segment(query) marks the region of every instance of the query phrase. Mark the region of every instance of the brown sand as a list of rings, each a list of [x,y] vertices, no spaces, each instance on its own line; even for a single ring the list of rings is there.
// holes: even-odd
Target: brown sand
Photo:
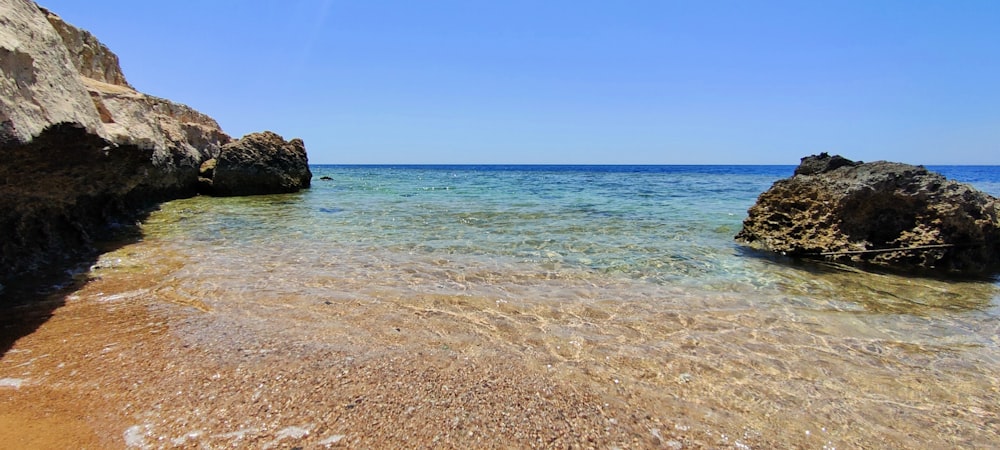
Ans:
[[[0,309],[0,343],[18,338],[0,358],[0,448],[822,448],[987,447],[1000,437],[999,385],[991,349],[974,347],[938,348],[825,333],[823,321],[781,319],[783,312],[720,308],[685,297],[681,310],[639,302],[607,307],[581,301],[556,310],[544,302],[513,305],[475,296],[426,294],[421,288],[403,298],[377,285],[340,290],[323,285],[323,299],[260,282],[235,290],[210,274],[194,283],[183,259],[157,258],[157,265],[122,265],[89,273],[95,279],[31,307]],[[278,272],[249,276],[253,280],[286,276]],[[118,256],[146,250],[134,246]],[[347,286],[348,281],[330,281],[332,287]],[[20,324],[41,322],[35,331]]]
[[[207,343],[194,345],[179,338],[173,329],[207,314],[185,305],[161,305],[144,298],[93,301],[116,288],[98,279],[73,294],[38,330],[19,339],[0,361],[0,379],[21,380],[20,387],[0,386],[0,448],[320,448],[340,446],[359,448],[519,448],[701,447],[708,436],[685,435],[607,392],[575,385],[572,379],[560,379],[503,348],[484,348],[474,356],[434,344],[421,350],[379,341],[355,347],[350,352],[262,338],[259,348],[228,348]],[[23,308],[5,312],[4,326],[37,312]]]

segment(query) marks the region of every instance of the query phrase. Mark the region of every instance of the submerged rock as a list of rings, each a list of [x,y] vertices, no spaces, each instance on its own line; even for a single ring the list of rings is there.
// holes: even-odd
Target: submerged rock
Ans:
[[[777,181],[750,209],[736,240],[751,247],[792,256],[815,257],[850,263],[867,264],[905,270],[913,269],[944,273],[983,275],[997,272],[1000,267],[1000,200],[919,166],[888,162],[861,163],[825,153],[804,158],[793,177]]]
[[[210,160],[202,165],[200,182],[204,191],[213,195],[226,196],[270,194],[295,192],[310,187],[312,174],[308,166],[308,160],[303,141],[299,138],[288,141],[273,132],[266,131],[259,133],[252,133],[222,147],[219,156],[214,160]]]

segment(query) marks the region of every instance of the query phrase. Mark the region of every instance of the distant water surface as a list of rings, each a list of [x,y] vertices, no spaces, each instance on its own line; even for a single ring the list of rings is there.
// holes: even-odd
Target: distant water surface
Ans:
[[[793,166],[313,166],[313,188],[298,194],[236,198],[192,198],[167,203],[144,224],[144,242],[104,256],[105,277],[140,265],[174,267],[156,288],[179,297],[199,299],[230,327],[321,345],[355,345],[368,338],[360,332],[331,344],[321,337],[331,328],[373,329],[386,318],[427,331],[400,338],[398,345],[418,347],[433,342],[472,356],[484,345],[515,349],[530,364],[548,367],[584,384],[622,384],[621,398],[665,415],[678,426],[714,433],[727,447],[756,437],[808,447],[937,446],[986,446],[1000,442],[1000,341],[1000,284],[994,281],[933,280],[872,273],[757,254],[732,242],[750,205],[775,181],[793,174]],[[1000,196],[1000,167],[943,166],[930,168]],[[185,337],[207,346],[250,339],[249,335],[200,329]],[[325,302],[352,302],[357,313],[351,321],[313,311]]]

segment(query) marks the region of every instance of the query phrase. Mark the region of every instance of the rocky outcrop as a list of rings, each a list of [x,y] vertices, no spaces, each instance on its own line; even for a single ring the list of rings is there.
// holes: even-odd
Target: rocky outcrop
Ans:
[[[119,66],[117,56],[92,35],[69,24],[28,0],[0,0],[0,237],[0,285],[23,274],[38,271],[88,252],[95,240],[132,225],[142,212],[157,202],[197,194],[200,168],[203,162],[216,157],[231,140],[213,119],[184,105],[138,92],[129,85]],[[300,140],[287,143],[288,153],[306,155]],[[302,180],[302,170],[289,164],[292,178]],[[277,184],[283,192],[293,189],[283,181]],[[267,180],[274,176],[268,170],[257,171]],[[265,150],[257,150],[261,156],[269,155]],[[275,164],[291,163],[279,158]]]
[[[57,15],[44,8],[39,7],[48,21],[59,35],[70,55],[71,60],[81,76],[109,84],[130,88],[121,69],[117,55],[90,33],[70,25]]]
[[[186,106],[140,93],[130,87],[120,69],[117,56],[88,32],[74,27],[52,13],[26,0],[0,0],[0,71],[0,143],[26,143],[50,126],[61,123],[81,124],[86,130],[115,144],[153,150],[152,161],[156,170],[151,172],[151,183],[166,189],[174,189],[192,194],[196,185],[198,169],[202,161],[217,155],[220,148],[231,140],[213,119]]]
[[[226,196],[289,193],[310,187],[312,175],[308,166],[308,160],[303,141],[299,138],[288,141],[275,133],[267,132],[249,134],[234,142],[223,146],[218,157],[203,164],[201,172],[201,184],[204,191],[213,195]]]
[[[178,189],[191,193],[197,182],[198,166],[206,159],[216,156],[222,145],[232,141],[214,119],[185,105],[135,91],[126,80],[120,68],[117,56],[90,33],[68,24],[55,14],[42,8],[45,17],[59,35],[98,113],[103,129],[103,135],[116,144],[137,146],[154,150],[152,159],[157,180],[151,180],[165,189]]]
[[[152,162],[156,170],[156,179],[150,181],[166,189],[176,189],[192,194],[197,183],[198,169],[203,161],[216,156],[225,144],[231,142],[231,138],[223,132],[215,120],[185,105],[140,93],[133,90],[85,78],[85,84],[94,103],[100,113],[106,137],[114,143],[152,149]]]
[[[816,257],[845,262],[899,269],[977,275],[993,273],[1000,267],[1000,200],[919,166],[888,162],[861,163],[825,154],[804,158],[793,177],[776,182],[750,209],[742,229],[736,237],[737,241],[758,249],[794,256]]]
[[[81,124],[89,133],[104,136],[104,130],[98,113],[60,36],[33,2],[21,0],[1,0],[0,5],[0,142],[11,143],[29,141],[51,125],[65,122]]]
[[[142,210],[163,197],[162,191],[148,184],[148,174],[154,169],[151,163],[151,151],[133,146],[114,145],[77,124],[57,124],[45,130],[29,143],[4,146],[0,151],[0,237],[0,283],[22,273],[38,271],[59,265],[90,252],[94,242],[134,226],[134,222]]]

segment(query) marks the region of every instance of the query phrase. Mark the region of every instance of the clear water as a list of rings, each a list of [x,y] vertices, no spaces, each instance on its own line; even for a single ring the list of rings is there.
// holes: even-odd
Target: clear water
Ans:
[[[841,307],[916,313],[932,308],[961,309],[981,307],[993,301],[989,284],[952,283],[863,274],[847,269],[797,262],[749,251],[732,241],[755,198],[776,180],[790,175],[794,168],[787,166],[315,166],[314,188],[295,195],[220,199],[196,198],[168,203],[150,219],[145,230],[147,236],[208,248],[255,253],[257,258],[284,257],[293,252],[322,271],[335,264],[339,273],[356,271],[377,259],[406,264],[412,276],[445,293],[469,288],[453,281],[454,276],[484,271],[516,281],[515,277],[585,280],[598,283],[624,283],[650,290],[679,289],[748,296],[787,303],[789,295],[805,302],[823,302]],[[932,168],[1000,196],[1000,169],[993,167],[946,167]],[[947,287],[956,285],[981,291],[983,296],[957,298]],[[912,284],[940,286],[932,290],[906,290]],[[868,283],[899,284],[887,292]],[[844,278],[856,280],[845,285]]]
[[[753,253],[732,242],[749,207],[775,180],[792,175],[792,166],[544,166],[315,166],[313,188],[299,194],[237,198],[193,198],[166,203],[144,223],[144,241],[105,256],[103,277],[123,276],[130,268],[166,267],[150,287],[164,299],[214,311],[213,325],[185,334],[194,344],[245,346],[265,335],[312,345],[349,349],[380,341],[399,347],[440,346],[473,357],[485,347],[506,349],[581,386],[612,386],[608,392],[679,427],[717,436],[720,445],[754,440],[798,446],[982,446],[998,442],[1000,387],[1000,285],[995,281],[932,280],[877,274]],[[1000,167],[937,167],[932,169],[1000,196]],[[415,331],[402,338],[381,329],[388,323]],[[324,313],[323,305],[352,305],[336,314]]]

